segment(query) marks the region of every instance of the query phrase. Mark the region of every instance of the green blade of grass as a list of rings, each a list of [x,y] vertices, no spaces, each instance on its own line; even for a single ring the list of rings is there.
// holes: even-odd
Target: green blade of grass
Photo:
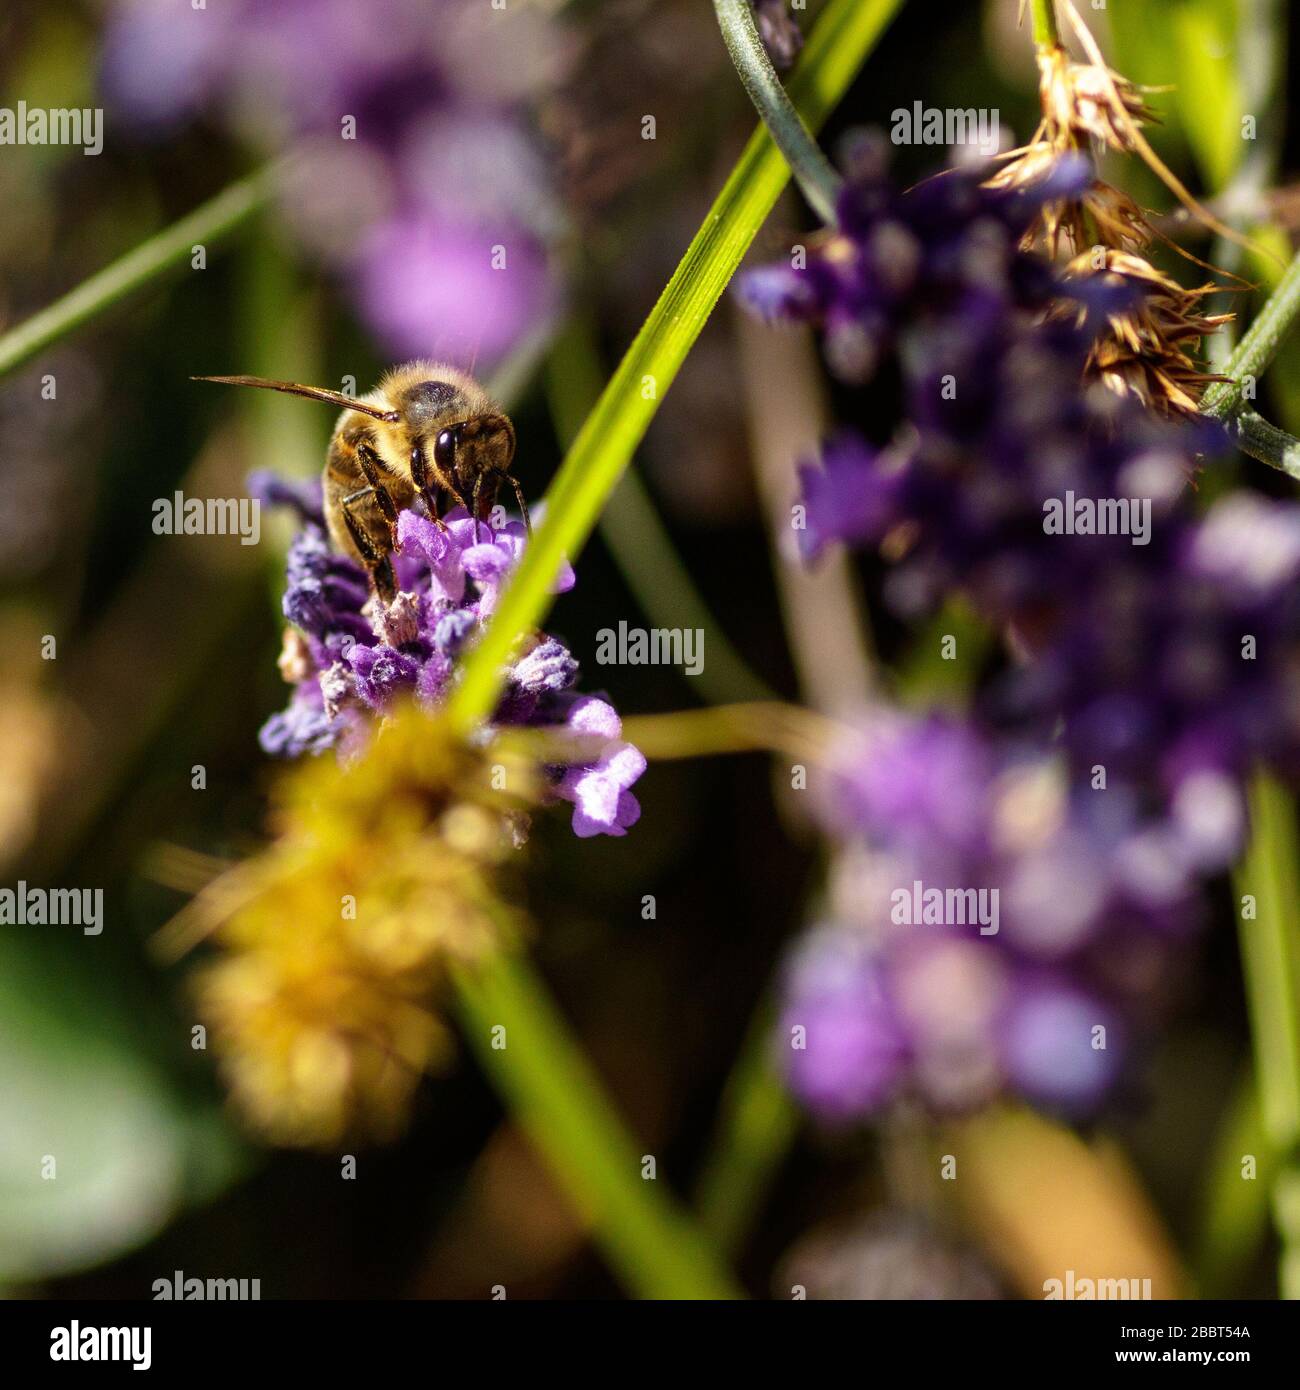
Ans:
[[[798,1129],[800,1116],[778,1071],[775,1055],[775,1003],[769,997],[755,1010],[739,1054],[726,1083],[716,1127],[698,1182],[695,1204],[705,1230],[727,1254],[734,1255],[742,1248],[751,1224],[787,1156]]]
[[[1037,47],[1054,47],[1060,45],[1060,40],[1055,8],[1055,0],[1031,0],[1031,20],[1033,41]]]
[[[134,292],[189,260],[196,245],[207,246],[239,227],[266,204],[271,184],[270,171],[265,169],[230,186],[190,214],[150,238],[52,304],[0,336],[0,376],[10,372]]]
[[[1199,1298],[1228,1298],[1241,1295],[1241,1283],[1263,1244],[1268,1225],[1270,1191],[1276,1179],[1276,1156],[1263,1127],[1253,1069],[1246,1067],[1224,1112],[1204,1170],[1197,1236],[1194,1243]],[[1243,1161],[1249,1155],[1257,1161],[1253,1178],[1244,1171]]]
[[[462,682],[449,703],[449,715],[466,731],[490,713],[502,681],[502,668],[520,635],[538,623],[549,605],[552,582],[564,558],[577,555],[717,301],[791,174],[765,127],[754,133],[702,226],[569,451],[547,495],[546,515],[507,587],[491,624],[466,663]],[[789,94],[810,128],[818,130],[900,6],[902,0],[831,0],[814,30],[789,85]]]
[[[635,1149],[525,955],[504,949],[453,977],[466,1031],[494,1082],[575,1203],[590,1215],[595,1238],[627,1287],[650,1297],[731,1297],[735,1290],[706,1237],[675,1203],[652,1197],[635,1166]],[[789,178],[789,171],[765,129],[755,133],[656,306],[580,431],[548,493],[546,513],[485,635],[467,662],[461,685],[449,705],[449,716],[467,731],[489,713],[500,687],[502,666],[520,634],[540,620],[549,604],[552,581],[565,555],[575,555],[588,537],[665,393],[743,255]],[[833,0],[822,16],[791,85],[791,95],[815,130],[850,82],[902,0]],[[488,1040],[494,1025],[512,1018],[523,1045],[495,1050]],[[729,1236],[737,1222],[728,1215],[715,1226]]]
[[[632,595],[654,627],[695,629],[703,633],[708,660],[697,676],[682,676],[706,703],[776,700],[774,692],[749,668],[700,594],[636,468],[627,468],[599,518],[600,533]],[[600,392],[603,377],[590,323],[576,315],[555,341],[547,364],[546,381],[552,417],[563,445],[571,444]]]
[[[593,1235],[625,1287],[641,1297],[653,1299],[733,1299],[743,1297],[713,1247],[683,1207],[660,1190],[660,1179],[643,1177],[642,1160],[581,1049],[574,1042],[547,991],[524,956],[507,947],[476,967],[461,966],[454,976],[465,1035],[522,1128],[542,1154],[571,1201],[591,1223]]]
[[[715,13],[732,61],[758,113],[774,139],[811,207],[825,224],[832,225],[836,219],[836,205],[842,181],[807,128],[777,76],[760,36],[751,0],[714,0]]]
[[[1234,876],[1239,900],[1241,948],[1263,1131],[1279,1161],[1273,1184],[1274,1219],[1281,1246],[1279,1296],[1289,1299],[1300,1298],[1300,1102],[1300,927],[1296,916],[1300,895],[1300,849],[1294,805],[1287,791],[1271,777],[1260,773],[1250,786],[1251,840],[1245,856]]]

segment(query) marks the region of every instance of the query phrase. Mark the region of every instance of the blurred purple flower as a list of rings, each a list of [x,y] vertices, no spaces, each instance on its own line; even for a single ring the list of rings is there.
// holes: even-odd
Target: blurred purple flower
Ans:
[[[1010,1087],[1033,1102],[1058,1108],[1074,1115],[1094,1112],[1116,1083],[1124,1054],[1119,1023],[1109,1009],[1096,997],[1056,981],[1021,980],[999,1030],[1003,1063]]]
[[[515,226],[477,227],[409,211],[374,225],[358,253],[355,288],[373,329],[397,356],[411,357],[435,354],[443,358],[498,361],[550,313],[554,293],[542,247]]]
[[[893,456],[884,459],[857,437],[844,432],[824,445],[819,467],[807,463],[798,469],[805,512],[803,527],[798,531],[800,549],[806,559],[815,559],[832,541],[855,545],[877,545],[897,516],[898,497],[903,479],[904,458]]]
[[[1022,249],[1022,235],[1039,201],[1087,175],[1081,164],[1063,162],[1036,188],[992,192],[970,171],[949,171],[902,194],[889,184],[879,143],[862,143],[839,205],[839,223],[802,266],[766,271],[742,290],[762,310],[820,322],[832,370],[850,383],[896,368],[905,418],[890,449],[833,442],[821,470],[802,470],[809,555],[833,539],[882,550],[890,564],[884,598],[899,618],[918,618],[957,592],[1009,640],[1015,657],[979,690],[970,722],[877,718],[845,755],[834,790],[824,798],[829,833],[872,854],[878,883],[843,928],[865,935],[888,1019],[903,1021],[910,1088],[935,1108],[975,1105],[1006,1088],[1074,1114],[1094,1108],[1120,1079],[1123,1061],[1159,1014],[1157,994],[1200,918],[1205,880],[1230,865],[1245,841],[1244,779],[1261,763],[1295,779],[1300,758],[1300,507],[1249,493],[1228,494],[1202,515],[1188,486],[1202,455],[1221,449],[1224,436],[1208,422],[1170,424],[1132,399],[1082,384],[1094,334],[1106,308],[1086,284],[1062,282],[1051,263]],[[945,889],[998,891],[1000,928],[990,936],[893,919],[887,892],[921,880]],[[837,1096],[813,1085],[809,1101],[830,1113],[852,1104],[851,1080]],[[796,1086],[814,1063],[792,1059]]]
[[[320,528],[324,528],[323,499],[323,485],[320,476],[304,479],[287,479],[269,469],[259,469],[249,474],[246,480],[246,491],[264,507],[288,506],[296,512],[301,523],[313,522]]]
[[[168,0],[120,0],[111,10],[102,59],[102,86],[109,106],[153,139],[200,115],[215,117],[255,146],[296,155],[282,170],[283,209],[307,246],[334,266],[354,294],[363,317],[393,356],[430,356],[490,366],[543,325],[558,299],[546,252],[563,228],[546,159],[521,117],[523,103],[552,84],[564,59],[563,26],[514,7],[505,12],[464,0],[264,0],[231,0],[199,10]],[[482,70],[485,51],[493,53],[489,73]]]
[[[899,1091],[905,1074],[908,1042],[885,988],[881,970],[860,934],[823,926],[810,932],[794,960],[786,983],[784,1013],[779,1033],[790,1049],[787,1069],[791,1085],[801,1101],[828,1122],[857,1119],[878,1109]]]
[[[862,733],[860,745],[846,749],[827,809],[831,828],[849,825],[873,835],[887,835],[891,845],[909,850],[937,844],[951,846],[963,856],[982,852],[987,842],[988,788],[994,768],[991,755],[971,728],[952,719],[935,716],[921,720],[883,713]]]
[[[860,867],[833,925],[814,929],[797,945],[786,981],[781,1035],[792,1089],[814,1113],[834,1124],[868,1117],[898,1095],[911,1095],[939,1113],[967,1111],[1009,1090],[1073,1117],[1093,1113],[1120,1081],[1124,1062],[1161,1014],[1162,990],[1196,924],[1194,867],[1176,854],[1168,858],[1161,891],[1131,869],[1162,825],[1139,816],[1133,802],[1070,791],[1060,757],[996,739],[967,722],[882,712],[833,759],[838,772],[821,806],[828,832]],[[1117,960],[1147,960],[1144,971],[1115,969]],[[935,892],[933,916],[917,910]]]

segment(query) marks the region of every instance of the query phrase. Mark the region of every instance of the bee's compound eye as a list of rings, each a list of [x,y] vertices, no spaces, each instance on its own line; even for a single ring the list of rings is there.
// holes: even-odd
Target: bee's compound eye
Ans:
[[[437,466],[445,472],[452,472],[456,445],[456,436],[455,431],[448,429],[440,432],[435,441],[434,460]]]

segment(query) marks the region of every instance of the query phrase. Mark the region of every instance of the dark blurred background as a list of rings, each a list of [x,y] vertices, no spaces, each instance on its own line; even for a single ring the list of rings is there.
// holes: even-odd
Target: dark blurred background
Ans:
[[[340,1182],[338,1157],[265,1150],[230,1117],[207,1053],[191,1051],[185,964],[164,970],[147,942],[184,901],[184,851],[235,859],[258,845],[270,768],[256,731],[286,697],[275,663],[287,522],[264,517],[263,544],[152,534],[152,501],[173,493],[236,496],[254,466],[303,477],[320,467],[331,412],[295,400],[238,398],[188,381],[192,373],[254,372],[333,385],[352,374],[363,391],[401,353],[356,293],[356,265],[307,243],[298,208],[278,205],[208,252],[206,270],[179,270],[0,383],[0,585],[0,847],[5,882],[103,887],[108,927],[95,938],[32,927],[0,932],[0,1291],[137,1299],[170,1273],[260,1278],[262,1297],[476,1297],[503,1281],[513,1297],[618,1296],[618,1287],[468,1054],[422,1086],[406,1137],[360,1154],[357,1181]],[[653,765],[637,787],[644,815],[626,839],[575,841],[562,814],[542,817],[529,848],[526,890],[541,968],[665,1182],[688,1197],[698,1178],[725,1082],[789,940],[815,911],[823,857],[785,782],[763,758]],[[510,384],[524,489],[539,499],[563,452],[563,415],[587,404],[555,348],[578,340],[609,371],[650,308],[754,122],[705,5],[617,0],[533,7],[564,48],[563,60],[501,106],[538,153],[554,215],[536,234],[548,280],[517,336],[529,351],[485,363]],[[0,106],[106,106],[103,155],[64,148],[0,148],[0,329],[19,321],[302,136],[280,120],[258,125],[255,88],[228,99],[216,82],[199,105],[164,122],[126,118],[103,95],[105,55],[129,5],[11,0],[0,17]],[[835,417],[879,435],[892,419],[887,382],[869,394],[827,395],[807,341],[792,333],[761,350],[725,299],[652,426],[636,465],[682,566],[752,676],[787,699],[808,695],[791,655],[756,474],[765,426],[752,403],[790,400],[784,467]],[[1214,929],[1184,979],[1182,1007],[1138,1090],[1105,1123],[1188,1262],[1208,1239],[1203,1177],[1248,1053],[1226,884]],[[995,106],[1018,142],[1031,134],[1037,109],[1030,45],[1008,2],[971,6],[906,3],[826,131],[825,144],[910,104]],[[878,1136],[824,1135],[802,1126],[745,1241],[741,1270],[754,1293],[770,1293],[789,1251],[813,1230],[879,1242],[860,1220],[887,1199]],[[596,666],[596,632],[621,620],[682,625],[640,605],[636,531],[630,544],[598,533],[549,621],[625,715],[754,694],[716,675],[708,692],[673,668]],[[1111,35],[1092,17],[1117,64],[1138,81],[1179,80],[1155,20]],[[1161,154],[1207,199],[1217,194],[1184,124],[1189,93],[1162,97]],[[805,208],[789,195],[759,237],[753,259],[774,258],[812,226]],[[1270,1293],[1269,1250],[1258,1240],[1225,1276],[1239,1295]],[[883,662],[905,662],[912,636],[872,612]],[[944,152],[904,147],[895,156],[905,178],[928,173]],[[958,1233],[996,1271],[997,1246],[977,1223]],[[54,1185],[34,1181],[32,1154],[65,1153]],[[1288,93],[1280,169],[1294,167],[1296,131]],[[1160,208],[1166,195],[1127,168],[1126,187]],[[1293,394],[1271,406],[1295,430],[1300,396],[1282,364]],[[1207,6],[1134,6],[1149,16]],[[57,400],[40,399],[44,374],[57,378]],[[641,920],[642,895],[656,896],[656,920]],[[57,659],[41,660],[43,635],[57,637]],[[657,116],[655,141],[640,138],[644,114]]]

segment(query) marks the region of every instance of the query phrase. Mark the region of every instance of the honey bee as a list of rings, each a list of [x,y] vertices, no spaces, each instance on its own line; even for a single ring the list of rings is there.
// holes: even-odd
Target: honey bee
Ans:
[[[421,500],[429,516],[444,530],[436,497],[441,490],[463,505],[478,525],[485,507],[490,510],[502,480],[511,484],[530,537],[531,522],[519,480],[509,472],[517,445],[513,423],[473,377],[450,364],[416,361],[391,370],[373,391],[357,399],[329,389],[250,376],[202,376],[191,379],[291,393],[343,407],[329,444],[323,478],[326,523],[334,546],[366,567],[378,598],[389,603],[396,594],[391,555],[397,548],[398,513]]]

